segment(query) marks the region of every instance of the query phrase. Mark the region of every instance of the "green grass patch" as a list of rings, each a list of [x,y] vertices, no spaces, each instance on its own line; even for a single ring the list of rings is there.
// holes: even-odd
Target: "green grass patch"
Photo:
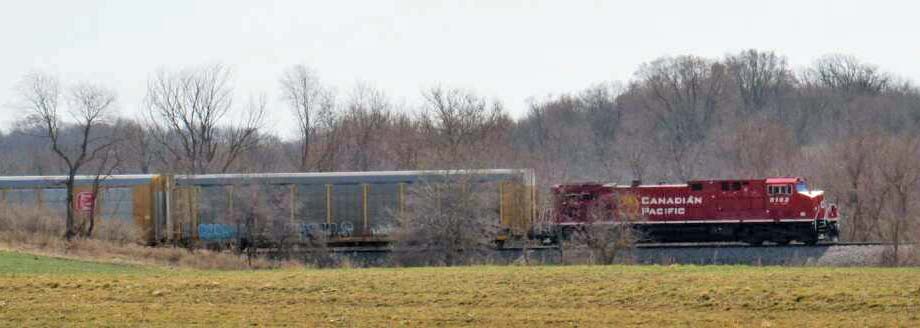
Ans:
[[[102,273],[136,273],[151,270],[151,268],[136,265],[103,263],[41,256],[24,253],[7,251],[0,251],[0,275],[24,275],[69,274]]]
[[[9,265],[18,266],[14,275],[0,273],[0,325],[23,326],[171,326],[182,325],[213,326],[484,326],[496,327],[569,326],[678,326],[701,327],[751,326],[758,327],[842,326],[920,326],[920,270],[875,268],[800,268],[728,266],[484,266],[449,268],[392,268],[323,270],[301,269],[262,271],[214,271],[158,269],[38,258],[23,254],[5,253],[0,272],[10,273]]]

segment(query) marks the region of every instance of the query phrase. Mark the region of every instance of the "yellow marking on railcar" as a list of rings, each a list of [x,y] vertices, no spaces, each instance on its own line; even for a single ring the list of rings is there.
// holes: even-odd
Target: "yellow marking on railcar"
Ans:
[[[295,203],[297,187],[297,186],[293,184],[289,186],[290,192],[290,220],[292,225],[296,223],[295,220],[295,215],[296,203]]]
[[[399,216],[402,217],[404,216],[405,208],[405,183],[399,183],[398,186],[398,200]]]
[[[326,221],[327,225],[332,223],[332,197],[333,185],[331,184],[327,184],[326,187]]]
[[[368,229],[368,201],[367,203],[369,189],[369,185],[367,184],[363,184],[362,187],[362,198],[364,229],[365,233]]]

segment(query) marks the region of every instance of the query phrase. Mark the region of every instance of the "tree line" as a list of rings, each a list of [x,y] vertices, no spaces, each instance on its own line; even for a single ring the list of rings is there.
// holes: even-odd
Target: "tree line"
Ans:
[[[795,68],[780,53],[750,49],[716,59],[690,55],[657,58],[641,65],[630,80],[598,82],[582,90],[532,99],[524,116],[513,120],[504,104],[467,89],[438,84],[422,90],[418,105],[402,105],[371,84],[361,83],[346,91],[333,89],[313,67],[293,65],[278,76],[277,97],[257,96],[242,98],[232,86],[232,70],[222,65],[159,70],[150,76],[139,116],[133,119],[116,113],[117,94],[111,89],[94,81],[65,85],[55,76],[39,72],[25,75],[17,87],[16,107],[24,118],[10,131],[0,136],[0,175],[359,171],[515,167],[535,169],[543,193],[550,184],[578,181],[681,181],[698,178],[747,178],[795,174],[828,191],[829,199],[838,203],[845,218],[844,237],[849,240],[913,240],[920,235],[917,202],[920,179],[920,132],[920,90],[908,81],[854,57],[836,54],[820,57],[807,67]],[[284,112],[297,126],[297,137],[284,139],[266,121],[267,112]]]

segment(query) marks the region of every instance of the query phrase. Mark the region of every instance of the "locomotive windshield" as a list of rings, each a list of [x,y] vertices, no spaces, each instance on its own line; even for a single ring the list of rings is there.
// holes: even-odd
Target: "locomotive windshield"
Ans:
[[[801,181],[796,184],[796,191],[800,193],[807,193],[808,191],[808,189],[806,183],[803,181]]]

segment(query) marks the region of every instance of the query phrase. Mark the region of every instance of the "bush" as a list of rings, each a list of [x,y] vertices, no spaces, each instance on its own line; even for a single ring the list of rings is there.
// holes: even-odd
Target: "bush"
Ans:
[[[488,206],[487,195],[474,190],[475,186],[467,181],[450,181],[445,183],[420,185],[410,196],[405,215],[397,217],[398,227],[394,237],[396,244],[392,258],[397,265],[444,265],[448,266],[478,263],[482,261],[485,253],[491,249],[499,230],[497,213]]]
[[[572,241],[577,245],[587,248],[590,252],[589,262],[597,264],[612,264],[618,262],[627,262],[631,260],[628,255],[634,250],[636,244],[640,239],[640,234],[633,226],[633,222],[640,220],[639,216],[631,212],[628,207],[623,204],[619,204],[615,207],[608,205],[614,202],[622,202],[622,198],[615,195],[588,207],[585,213],[583,225],[576,226],[571,235]]]

